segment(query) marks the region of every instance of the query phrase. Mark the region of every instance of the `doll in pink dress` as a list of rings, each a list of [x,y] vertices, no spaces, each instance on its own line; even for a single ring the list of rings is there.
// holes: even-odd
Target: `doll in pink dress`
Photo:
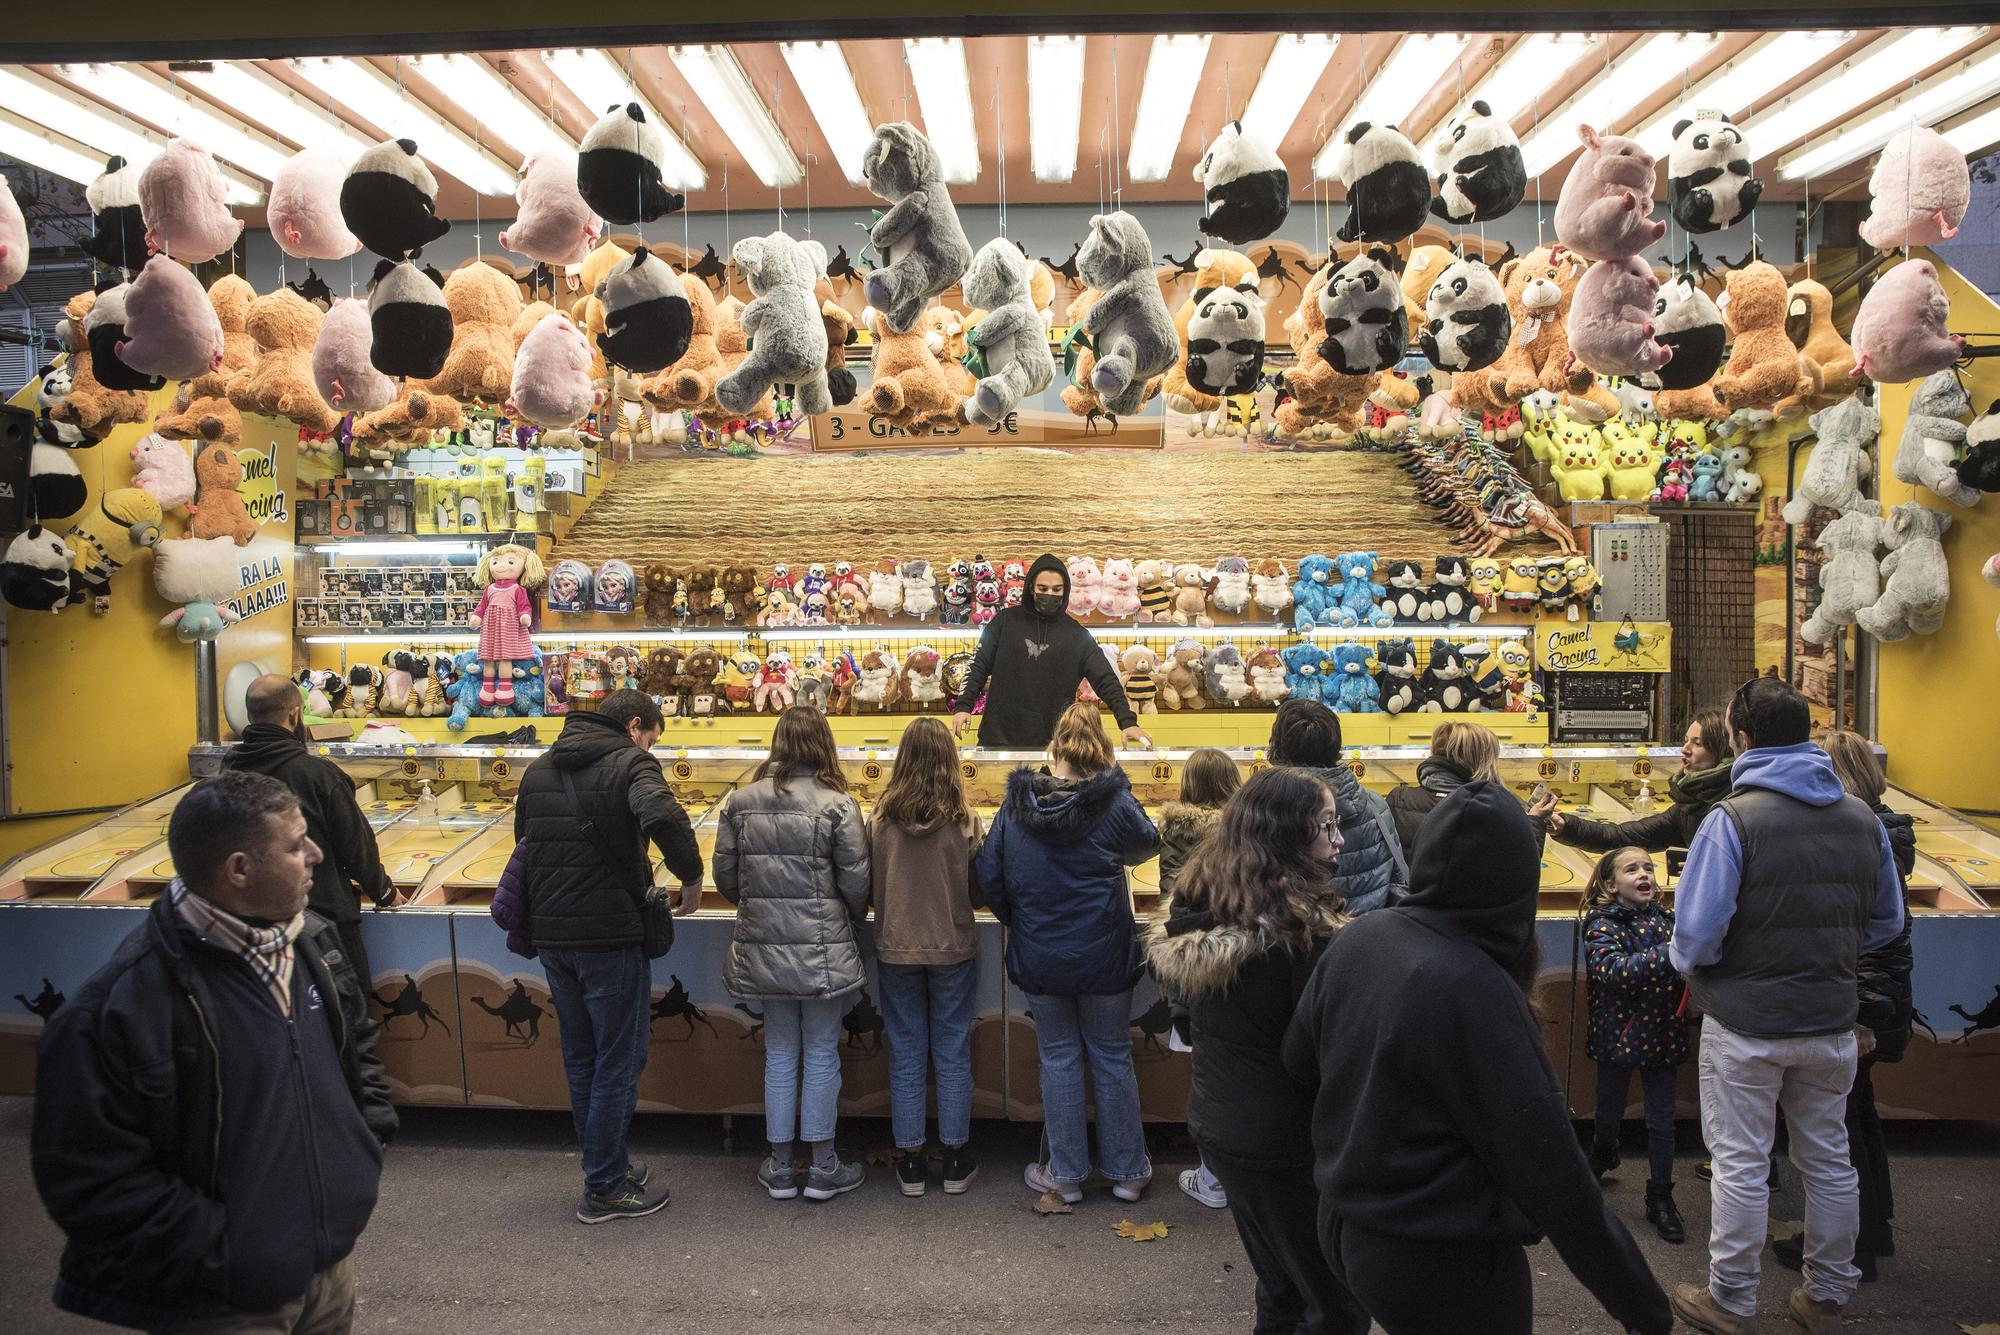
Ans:
[[[478,651],[482,675],[478,700],[481,707],[506,706],[514,703],[513,664],[532,659],[532,604],[530,590],[540,588],[547,577],[542,561],[534,551],[516,544],[506,544],[489,549],[479,560],[475,581],[483,592],[467,623],[479,636]]]

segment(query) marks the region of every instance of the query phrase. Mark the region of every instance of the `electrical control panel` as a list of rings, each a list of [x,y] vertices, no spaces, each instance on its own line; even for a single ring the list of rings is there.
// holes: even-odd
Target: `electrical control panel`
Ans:
[[[1667,548],[1670,534],[1664,523],[1601,523],[1590,528],[1591,558],[1601,581],[1596,616],[1613,620],[1658,621],[1667,619]]]

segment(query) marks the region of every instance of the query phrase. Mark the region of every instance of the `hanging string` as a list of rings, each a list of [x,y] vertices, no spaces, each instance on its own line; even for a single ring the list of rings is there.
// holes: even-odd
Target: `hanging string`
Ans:
[[[644,215],[642,206],[645,190],[645,183],[643,171],[643,155],[635,153],[635,214]],[[636,97],[636,80],[634,72],[634,60],[635,48],[627,47],[626,74],[628,86],[628,96]],[[643,215],[634,220],[638,238],[640,251],[646,249]],[[638,144],[638,128],[635,124],[633,131],[635,150]]]
[[[729,177],[729,159],[726,153],[723,158],[723,182],[725,229],[725,257],[721,263],[725,280],[725,296],[733,295],[733,257],[733,235],[731,216],[731,199]]]
[[[1006,145],[1006,126],[1003,108],[997,85],[994,95],[989,104],[989,109],[994,115],[997,127],[998,147],[998,232],[1003,239],[1006,235],[1007,224]]]
[[[1536,246],[1540,247],[1545,244],[1544,235],[1545,224],[1543,195],[1542,191],[1543,173],[1538,172],[1535,177]],[[1531,141],[1538,141],[1540,128],[1540,97],[1533,101],[1533,118],[1531,130]],[[1608,56],[1609,46],[1607,42],[1606,48]]]
[[[815,154],[809,152],[806,156],[807,167],[804,173],[805,213],[804,238],[812,239],[812,214],[811,169],[819,164]]]
[[[691,210],[684,207],[681,212],[683,227],[683,271],[689,268],[692,262],[691,249]],[[681,141],[684,148],[690,142],[687,131],[686,103],[682,102],[679,107],[681,124]]]
[[[1113,187],[1111,193],[1113,202],[1122,207],[1122,163],[1119,159],[1123,149],[1121,114],[1119,103],[1118,68],[1118,39],[1114,36],[1111,46],[1111,66],[1112,78],[1111,101],[1112,105],[1111,144],[1112,152],[1110,171]]]
[[[1913,73],[1911,80],[1911,118],[1909,124],[1910,143],[1906,147],[1904,156],[1905,164],[1906,201],[1905,220],[1913,215],[1914,157],[1914,132],[1917,127],[1915,112],[1915,97],[1920,85],[1920,78]],[[1911,249],[1908,226],[1906,224],[1903,251],[1905,260],[1910,259]]]
[[[782,119],[783,113],[783,81],[779,80],[774,84],[773,121],[781,138],[783,137]],[[785,231],[785,217],[783,203],[783,186],[781,178],[775,187],[777,224],[776,230]]]
[[[482,191],[476,185],[472,186],[475,221],[475,259],[483,261],[483,222],[481,214],[481,201]],[[476,155],[484,153],[481,138],[481,126],[476,117],[473,138]]]

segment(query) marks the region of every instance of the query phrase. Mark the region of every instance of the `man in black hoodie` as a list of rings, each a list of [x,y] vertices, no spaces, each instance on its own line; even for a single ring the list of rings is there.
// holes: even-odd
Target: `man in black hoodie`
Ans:
[[[1116,719],[1126,741],[1135,746],[1152,745],[1129,704],[1118,676],[1092,634],[1067,613],[1070,583],[1065,565],[1051,553],[1036,558],[1029,573],[1027,596],[1021,606],[1002,610],[984,629],[966,683],[955,704],[953,731],[962,738],[973,722],[972,710],[983,690],[987,697],[977,736],[981,747],[1033,751],[1046,746],[1063,711],[1075,701],[1078,684],[1086,679]]]
[[[380,908],[394,908],[398,892],[382,868],[375,834],[356,800],[354,784],[333,761],[308,753],[302,728],[302,698],[297,684],[282,675],[259,676],[249,687],[245,701],[250,722],[224,761],[224,768],[267,775],[280,781],[297,796],[310,839],[323,852],[309,892],[308,907],[335,925],[364,988],[374,982],[360,931],[360,903],[364,894]]]
[[[1625,1228],[1607,1209],[1579,1147],[1527,993],[1536,971],[1535,910],[1539,879],[1536,837],[1518,800],[1498,781],[1476,781],[1458,789],[1432,810],[1411,871],[1411,895],[1399,905],[1357,918],[1335,937],[1315,969],[1285,1038],[1287,1069],[1317,1091],[1313,1114],[1320,1239],[1330,1263],[1388,1335],[1443,1331],[1525,1335],[1533,1329],[1532,1281],[1524,1247],[1546,1234],[1568,1266],[1625,1329],[1667,1335],[1673,1322],[1667,1299]]]

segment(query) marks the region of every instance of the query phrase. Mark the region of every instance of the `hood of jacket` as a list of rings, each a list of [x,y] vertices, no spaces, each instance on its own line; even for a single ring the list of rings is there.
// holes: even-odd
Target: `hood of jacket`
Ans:
[[[1057,618],[1042,618],[1034,609],[1034,586],[1038,574],[1047,571],[1059,575],[1062,580],[1062,595],[1066,606],[1072,589],[1068,569],[1064,562],[1052,554],[1045,553],[1035,559],[1028,572],[1021,607],[1029,615],[1041,620],[1055,620],[1068,616],[1067,611],[1059,612]]]
[[[1204,911],[1173,922],[1171,896],[1143,931],[1143,942],[1156,977],[1171,994],[1183,998],[1223,991],[1234,983],[1251,960],[1284,949],[1306,950],[1314,940],[1332,937],[1349,920],[1339,912],[1337,899],[1317,903],[1312,919],[1304,924],[1282,924],[1265,915],[1248,925],[1216,925],[1212,911]]]
[[[1823,807],[1837,804],[1846,794],[1826,752],[1815,743],[1807,742],[1788,746],[1754,748],[1735,758],[1732,769],[1732,783],[1735,788],[1762,788],[1778,792],[1815,806]]]
[[[1077,843],[1090,834],[1113,803],[1129,790],[1129,781],[1122,770],[1114,765],[1080,781],[1065,780],[1024,767],[1015,770],[1008,781],[1007,802],[1020,826],[1047,844],[1060,846]]]
[[[1471,776],[1456,763],[1442,756],[1431,756],[1419,762],[1416,773],[1418,785],[1443,798],[1471,781]]]
[[[276,724],[254,723],[244,728],[240,739],[231,752],[229,762],[232,768],[267,774],[289,761],[307,753],[304,741],[295,733]]]
[[[558,769],[571,770],[586,768],[621,749],[637,749],[624,729],[605,717],[589,712],[573,712],[567,715],[562,731],[547,753],[550,760]]]
[[[1165,804],[1161,810],[1157,825],[1163,842],[1174,841],[1185,847],[1191,846],[1193,840],[1219,822],[1221,812],[1220,808],[1206,807],[1175,800]]]
[[[1426,832],[1410,868],[1410,895],[1390,912],[1406,913],[1439,933],[1466,939],[1510,971],[1533,938],[1539,882],[1539,855],[1534,830],[1519,800],[1498,779],[1468,783],[1441,801],[1426,820]]]
[[[1325,768],[1305,766],[1298,767],[1324,780],[1334,791],[1337,802],[1343,810],[1343,820],[1346,819],[1345,808],[1350,801],[1359,801],[1362,790],[1358,780],[1346,765],[1337,765]]]
[[[1669,781],[1669,796],[1673,802],[1686,805],[1710,806],[1727,796],[1733,784],[1733,761],[1701,770],[1683,770],[1674,774]]]

